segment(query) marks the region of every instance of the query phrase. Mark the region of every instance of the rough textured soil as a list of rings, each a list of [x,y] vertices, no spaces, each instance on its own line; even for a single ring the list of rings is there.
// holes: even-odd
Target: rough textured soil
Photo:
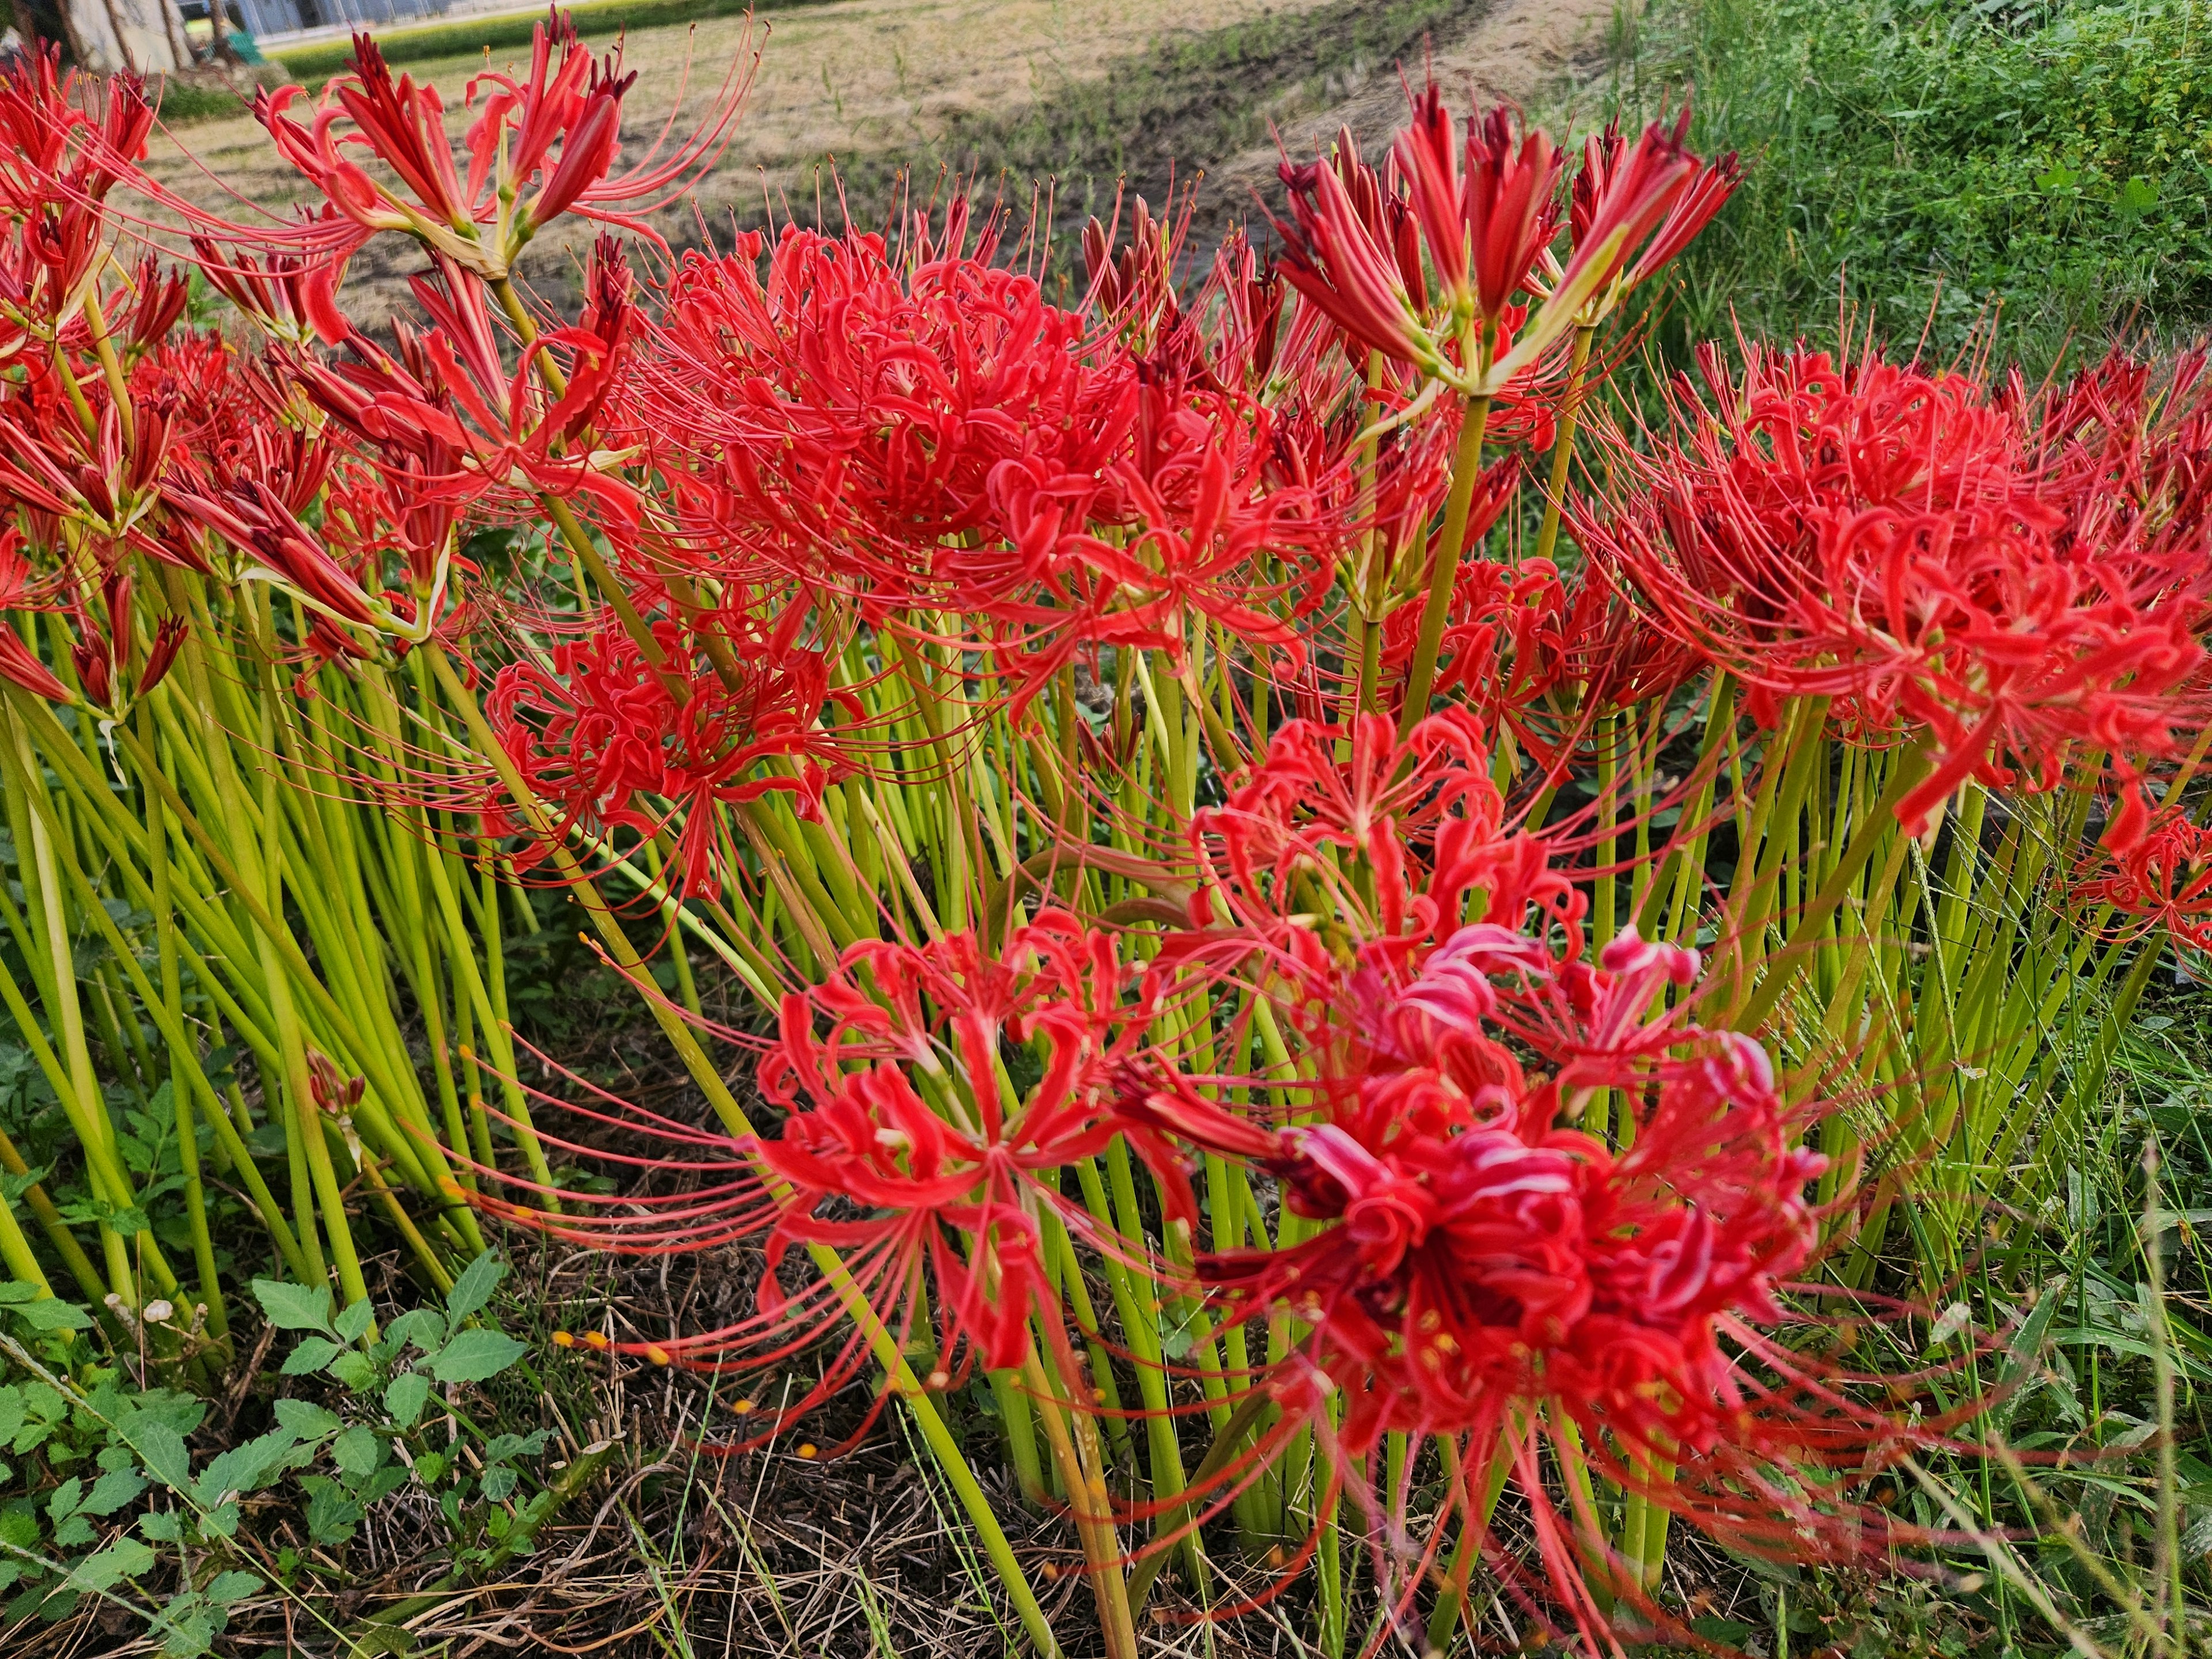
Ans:
[[[1061,249],[1090,213],[1108,214],[1117,187],[1162,202],[1171,187],[1201,179],[1193,246],[1200,253],[1273,187],[1276,132],[1292,154],[1307,154],[1346,124],[1371,149],[1386,139],[1404,106],[1398,76],[1428,56],[1453,95],[1536,104],[1602,63],[1615,0],[1116,0],[1110,7],[1044,0],[843,0],[750,23],[739,18],[648,31],[627,42],[625,61],[640,76],[625,105],[626,152],[639,155],[672,121],[679,131],[697,119],[727,74],[752,74],[736,137],[690,207],[669,210],[658,223],[672,245],[696,244],[730,224],[791,214],[836,220],[839,184],[855,216],[873,223],[908,190],[927,198],[951,176],[1021,204],[1048,193]],[[248,117],[204,121],[156,136],[153,169],[167,184],[236,216],[307,200],[309,193]],[[404,300],[403,277],[422,264],[410,245],[387,236],[356,259],[348,298],[357,319],[374,325]],[[532,248],[525,275],[554,296],[566,288],[587,227]],[[458,135],[468,83],[482,58],[409,64],[407,72],[439,88]]]

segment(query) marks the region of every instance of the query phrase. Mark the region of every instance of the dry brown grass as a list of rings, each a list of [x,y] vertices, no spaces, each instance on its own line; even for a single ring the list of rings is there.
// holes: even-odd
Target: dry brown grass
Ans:
[[[817,192],[835,187],[815,173],[823,158],[923,153],[951,122],[1046,102],[1173,42],[1263,15],[1311,12],[1329,0],[1115,0],[1110,6],[1054,0],[842,0],[842,3],[643,32],[625,45],[625,64],[639,74],[624,110],[628,148],[639,150],[672,118],[679,131],[702,118],[726,75],[750,73],[751,83],[735,140],[695,200],[711,224],[725,211],[792,201],[810,215]],[[156,135],[149,169],[163,184],[228,212],[246,203],[282,210],[313,194],[279,159],[258,123],[242,116],[200,122]],[[436,87],[453,112],[485,59],[470,56],[408,65],[406,72]],[[357,273],[387,303],[395,268],[378,247]],[[540,274],[581,244],[580,230],[532,252]],[[371,319],[385,308],[372,300],[365,308]],[[449,113],[456,136],[465,123]]]

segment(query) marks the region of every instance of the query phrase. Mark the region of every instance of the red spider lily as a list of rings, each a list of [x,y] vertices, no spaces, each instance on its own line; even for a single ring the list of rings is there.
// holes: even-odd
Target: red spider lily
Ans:
[[[1680,417],[1690,431],[1646,461],[1622,456],[1606,515],[1584,515],[1585,546],[1625,576],[1669,629],[1746,680],[1754,712],[1770,719],[1776,696],[1813,694],[1840,699],[1846,719],[1880,732],[1904,726],[1923,730],[1936,764],[1898,809],[1913,830],[1964,781],[2052,787],[2075,750],[2111,751],[2124,764],[2172,750],[2193,710],[2206,615],[2204,570],[2094,530],[2094,501],[2054,486],[2064,463],[2035,449],[2019,405],[1990,404],[1974,381],[1869,361],[1839,366],[1823,355],[1753,353],[1739,386],[1707,362],[1718,404],[1710,410],[1685,388]],[[2112,825],[2122,846],[2140,815],[2123,812]]]
[[[872,939],[850,948],[827,981],[784,1000],[779,1039],[761,1063],[763,1091],[790,1112],[777,1139],[739,1141],[688,1130],[638,1113],[649,1133],[710,1153],[702,1159],[626,1160],[698,1175],[706,1185],[629,1216],[548,1217],[485,1200],[528,1224],[595,1247],[654,1253],[698,1249],[769,1224],[758,1313],[725,1328],[658,1341],[593,1345],[695,1370],[744,1370],[774,1363],[818,1339],[823,1322],[854,1310],[829,1279],[787,1293],[777,1279],[793,1245],[844,1252],[851,1291],[902,1348],[915,1337],[924,1270],[934,1282],[936,1360],[926,1386],[951,1388],[973,1362],[994,1370],[1019,1367],[1030,1350],[1029,1322],[1044,1281],[1039,1212],[1049,1207],[1079,1231],[1089,1224],[1053,1177],[1125,1132],[1112,1082],[1148,1043],[1156,1006],[1147,980],[1121,959],[1112,937],[1050,908],[1009,933],[995,953],[969,933],[915,946]],[[784,1422],[845,1387],[871,1362],[866,1334],[855,1330],[827,1363],[821,1382],[778,1416]],[[1156,1136],[1138,1127],[1132,1143],[1158,1164],[1172,1209],[1188,1219],[1196,1210],[1178,1169]],[[1006,1089],[1001,1056],[1006,1044],[1028,1047],[1043,1062],[1040,1080],[1018,1098]]]
[[[1554,234],[1557,210],[1553,191],[1563,165],[1559,152],[1541,128],[1516,136],[1515,117],[1502,105],[1468,122],[1464,137],[1465,174],[1460,173],[1459,138],[1439,89],[1432,82],[1412,100],[1412,121],[1395,139],[1394,155],[1408,183],[1408,198],[1421,226],[1422,240],[1446,300],[1456,307],[1468,307],[1487,325],[1494,322],[1515,292],[1525,287],[1536,259]]]
[[[256,112],[287,161],[324,191],[336,214],[288,235],[265,233],[258,239],[327,263],[344,257],[378,232],[403,231],[455,266],[490,281],[503,281],[525,246],[551,220],[567,212],[651,234],[641,219],[720,158],[744,85],[733,75],[699,131],[664,156],[665,135],[641,164],[618,177],[608,177],[618,153],[621,101],[635,76],[621,74],[619,51],[599,64],[580,43],[568,15],[555,10],[534,33],[531,72],[523,82],[489,72],[471,81],[466,100],[474,105],[481,88],[491,88],[464,140],[470,163],[465,179],[456,171],[443,102],[434,88],[393,76],[372,38],[356,34],[350,69],[325,88],[310,129],[288,113],[304,91],[294,86],[257,97]],[[386,187],[353,156],[372,155],[396,175],[405,193]]]
[[[39,659],[34,650],[12,629],[0,627],[0,677],[47,702],[82,705],[101,719],[117,719],[131,701],[151,692],[167,675],[184,642],[188,626],[185,618],[172,615],[161,620],[140,663],[132,606],[134,585],[128,571],[119,566],[109,571],[100,583],[97,617],[91,605],[74,604],[69,609],[75,635],[67,655],[82,696],[76,694]]]
[[[748,80],[749,57],[742,51],[697,128],[676,141],[672,120],[633,166],[617,173],[620,100],[635,77],[621,74],[618,52],[596,64],[557,9],[534,33],[532,72],[521,82],[489,72],[471,81],[466,101],[489,89],[463,140],[470,159],[465,179],[456,167],[441,95],[403,74],[395,81],[373,39],[356,34],[349,70],[327,84],[307,125],[289,112],[307,94],[296,86],[257,94],[256,112],[286,161],[325,195],[325,210],[296,223],[240,224],[211,213],[131,166],[117,144],[101,145],[102,159],[203,240],[272,257],[276,264],[260,270],[297,286],[285,307],[248,307],[253,315],[307,322],[333,345],[351,332],[332,298],[337,276],[350,256],[381,232],[410,234],[438,259],[477,279],[503,283],[525,246],[552,219],[569,213],[657,238],[647,222],[714,167],[726,147]],[[242,253],[222,262],[227,273],[257,300],[252,259]]]
[[[1398,251],[1402,231],[1386,225],[1396,192],[1358,173],[1355,156],[1347,168],[1284,167],[1297,225],[1278,224],[1285,241],[1285,275],[1310,301],[1329,312],[1352,337],[1470,396],[1493,396],[1547,350],[1626,256],[1669,212],[1697,165],[1674,135],[1655,125],[1595,195],[1586,231],[1533,315],[1507,329],[1504,321],[1514,294],[1540,289],[1534,274],[1557,228],[1560,155],[1542,130],[1517,131],[1516,118],[1502,106],[1468,120],[1462,141],[1433,83],[1412,96],[1412,123],[1396,137],[1392,157],[1438,290],[1433,322],[1405,273],[1419,266],[1419,252]],[[1367,188],[1357,195],[1346,183],[1346,173]]]
[[[161,504],[155,483],[170,454],[169,424],[176,401],[156,388],[133,400],[128,430],[123,410],[102,394],[92,407],[92,431],[63,394],[58,374],[31,376],[20,394],[0,401],[0,489],[21,506],[69,521],[83,532],[111,544],[135,538],[140,525]]]
[[[1364,714],[1345,731],[1302,720],[1285,723],[1262,758],[1219,807],[1201,810],[1192,821],[1190,842],[1206,877],[1192,903],[1196,937],[1169,943],[1164,956],[1192,950],[1218,961],[1238,959],[1239,951],[1288,952],[1294,962],[1315,945],[1316,927],[1343,941],[1364,941],[1402,957],[1453,931],[1475,890],[1486,894],[1489,914],[1516,927],[1532,915],[1561,929],[1578,951],[1583,899],[1566,876],[1553,869],[1541,837],[1506,832],[1502,800],[1489,778],[1486,733],[1472,712],[1454,707],[1418,723],[1401,742],[1387,716]],[[1339,744],[1348,736],[1348,755],[1339,759]]]
[[[2107,907],[2134,920],[2143,933],[2155,929],[2199,951],[2212,951],[2212,833],[2177,804],[2154,813],[2133,845],[2122,855],[2101,849],[2072,884],[2072,896],[2078,903]]]
[[[289,252],[273,252],[264,261],[249,254],[223,252],[207,235],[197,234],[191,240],[197,265],[208,282],[270,337],[290,345],[303,346],[317,337],[333,343],[343,343],[353,330],[337,304],[337,289],[343,282],[348,259],[343,254],[319,260]],[[322,224],[335,224],[337,210],[326,205],[319,216]]]
[[[44,700],[64,704],[73,701],[70,689],[49,670],[13,627],[0,624],[0,678]]]
[[[1347,129],[1339,131],[1331,156],[1309,164],[1281,163],[1280,176],[1290,194],[1291,222],[1269,216],[1285,245],[1277,266],[1286,282],[1358,347],[1431,373],[1443,361],[1427,325],[1428,300],[1420,252],[1419,227],[1393,161],[1381,175],[1362,161],[1354,136]]]
[[[1587,565],[1570,581],[1546,561],[1527,559],[1513,564],[1484,563],[1462,572],[1454,599],[1437,684],[1459,689],[1493,731],[1504,728],[1548,766],[1557,768],[1565,752],[1580,750],[1597,716],[1664,699],[1695,676],[1705,661],[1699,653],[1652,622],[1601,568]],[[1394,633],[1389,649],[1395,657],[1410,653],[1411,640]]]
[[[1080,316],[1047,305],[1033,279],[953,249],[902,272],[878,237],[854,234],[835,239],[788,227],[772,249],[763,283],[753,238],[721,261],[688,256],[672,283],[663,331],[641,385],[641,417],[692,448],[699,461],[684,523],[702,550],[741,540],[811,580],[856,592],[871,618],[941,601],[955,583],[969,609],[1050,576],[1063,535],[1087,523],[1103,468],[1127,441],[1133,415],[1134,380],[1119,360],[1103,372],[1084,362],[1087,329]],[[1019,507],[1010,550],[985,533],[1009,501]]]
[[[133,73],[89,78],[61,68],[61,46],[39,42],[14,54],[0,75],[0,201],[15,216],[29,220],[71,203],[97,207],[126,169],[143,157],[154,118],[141,79]]]
[[[1623,936],[1586,964],[1576,927],[1525,930],[1519,897],[1499,888],[1491,915],[1431,945],[1376,937],[1323,949],[1266,942],[1279,974],[1273,988],[1319,1068],[1287,1128],[1272,1129],[1173,1082],[1133,1079],[1126,1112],[1212,1154],[1246,1160],[1278,1182],[1287,1210],[1327,1225],[1300,1244],[1200,1256],[1194,1272],[1220,1321],[1291,1314],[1309,1330],[1291,1360],[1261,1380],[1286,1414],[1238,1477],[1247,1480],[1301,1427],[1329,1439],[1336,1468],[1379,1468],[1385,1435],[1439,1436],[1462,1460],[1446,1504],[1486,1538],[1487,1486],[1512,1477],[1533,1514],[1544,1572],[1522,1593],[1565,1608],[1596,1648],[1607,1621],[1589,1584],[1597,1519],[1574,1499],[1561,1515],[1540,1464],[1541,1443],[1738,1546],[1777,1553],[1873,1547],[1835,1470],[1871,1469],[1912,1442],[1905,1431],[1849,1403],[1818,1368],[1761,1333],[1784,1318],[1774,1292],[1812,1259],[1818,1231],[1804,1195],[1826,1161],[1796,1144],[1805,1121],[1784,1105],[1765,1054],[1750,1038],[1697,1027],[1691,998],[1666,999],[1697,978],[1696,954]],[[1304,765],[1277,765],[1275,783],[1310,806],[1316,824],[1372,823],[1360,791],[1340,797],[1311,750]],[[1633,1127],[1622,1151],[1574,1127],[1591,1091],[1627,1102]],[[1357,1495],[1401,1535],[1408,1491]],[[1479,749],[1437,750],[1444,774],[1480,775]],[[1601,1588],[1660,1618],[1626,1573]],[[1283,918],[1294,936],[1326,924],[1293,913]],[[1498,1571],[1517,1583],[1509,1556],[1486,1542]],[[1347,776],[1389,777],[1377,757]],[[1680,1463],[1671,1484],[1645,1472]],[[1263,1079],[1231,1089],[1261,1098]]]
[[[1299,637],[1291,618],[1314,610],[1325,592],[1330,574],[1328,532],[1315,514],[1307,491],[1276,482],[1272,472],[1272,419],[1263,404],[1225,393],[1178,393],[1170,386],[1149,384],[1141,387],[1132,454],[1107,470],[1113,493],[1095,507],[1098,519],[1134,532],[1128,540],[1083,536],[1062,544],[1062,557],[1071,553],[1117,592],[1095,618],[1095,639],[1181,652],[1189,617],[1211,618],[1247,641],[1294,646]],[[1271,602],[1287,596],[1291,617],[1275,614]],[[1264,574],[1263,554],[1284,570],[1281,575]]]
[[[974,934],[957,934],[921,948],[866,941],[846,953],[842,976],[785,1005],[781,1046],[763,1062],[763,1092],[785,1103],[811,1103],[761,1155],[796,1194],[771,1246],[766,1289],[785,1243],[807,1242],[893,1256],[899,1276],[884,1275],[886,1288],[902,1283],[926,1253],[940,1301],[940,1352],[949,1358],[964,1339],[989,1369],[1018,1366],[1029,1348],[1028,1322],[1043,1279],[1036,1207],[1052,1206],[1084,1231],[1083,1213],[1042,1177],[1100,1152],[1123,1128],[1108,1082],[1151,1042],[1154,992],[1122,963],[1112,937],[1049,910],[1011,933],[994,961]],[[1003,1042],[1032,1045],[1043,1054],[1042,1079],[1017,1103],[999,1081]],[[1189,1221],[1195,1207],[1170,1162],[1164,1165],[1170,1208]],[[848,1221],[820,1213],[841,1197],[875,1209],[875,1217]],[[826,1039],[812,1035],[817,1007],[831,1021]],[[975,1250],[963,1259],[955,1240],[963,1234]]]
[[[1601,321],[1632,291],[1677,257],[1723,207],[1741,178],[1735,153],[1701,163],[1689,156],[1693,169],[1670,198],[1650,188],[1656,176],[1682,155],[1692,112],[1686,103],[1670,136],[1656,122],[1647,127],[1632,149],[1621,135],[1617,119],[1585,142],[1581,167],[1572,182],[1569,203],[1570,245],[1577,251],[1593,247],[1623,221],[1617,216],[1624,203],[1639,202],[1646,208],[1664,197],[1663,218],[1644,212],[1631,216],[1601,279],[1577,321],[1586,327]]]
[[[1184,213],[1179,224],[1153,218],[1143,197],[1135,198],[1129,243],[1116,249],[1116,226],[1110,228],[1092,217],[1083,232],[1082,247],[1091,284],[1090,301],[1103,316],[1131,336],[1142,347],[1174,331],[1182,318],[1176,290],[1175,264],[1189,214]]]
[[[731,617],[709,615],[688,626],[663,619],[652,626],[664,660],[656,667],[611,611],[602,611],[588,632],[556,645],[550,666],[526,660],[501,670],[486,704],[495,731],[532,793],[560,810],[556,838],[578,827],[597,837],[618,826],[649,835],[676,826],[683,888],[709,894],[719,891],[725,830],[714,809],[782,791],[811,817],[830,768],[841,765],[836,735],[817,724],[830,696],[824,654]],[[709,648],[709,630],[728,671],[716,672]],[[801,615],[793,610],[785,626],[795,629]]]
[[[538,335],[508,371],[483,288],[442,263],[433,277],[410,280],[416,296],[435,325],[425,337],[401,329],[396,354],[355,335],[348,342],[354,361],[333,367],[301,355],[289,365],[307,397],[350,433],[392,460],[404,456],[421,488],[436,488],[458,503],[515,489],[568,497],[586,495],[627,524],[635,522],[638,495],[617,473],[615,459],[583,442],[625,362],[631,312],[628,273],[620,246],[604,238],[594,252],[589,289],[593,301],[580,324]],[[563,353],[568,363],[557,395],[541,390],[538,369]]]

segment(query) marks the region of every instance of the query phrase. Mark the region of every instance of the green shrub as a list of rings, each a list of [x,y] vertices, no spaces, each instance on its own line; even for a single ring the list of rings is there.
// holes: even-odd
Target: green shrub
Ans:
[[[1683,264],[1683,300],[1669,331],[1678,337],[1726,331],[1732,314],[1756,331],[1817,336],[1832,332],[1844,293],[1887,338],[1911,340],[1929,326],[1938,350],[1955,349],[1991,307],[2000,307],[2005,351],[2040,366],[2057,361],[2075,337],[2100,343],[2117,326],[2187,334],[2212,319],[2212,22],[2192,0],[2149,0],[2119,7],[2055,3],[2022,9],[2006,0],[1877,0],[1841,8],[1816,0],[1659,0],[1635,56],[1631,102],[1655,106],[1662,89],[1694,87],[1701,143],[1744,152],[1747,177],[1740,196]]]

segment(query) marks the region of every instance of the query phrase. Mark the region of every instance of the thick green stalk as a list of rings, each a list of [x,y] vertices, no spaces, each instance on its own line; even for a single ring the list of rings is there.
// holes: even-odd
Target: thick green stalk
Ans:
[[[1443,525],[1432,561],[1398,730],[1402,738],[1428,714],[1439,653],[1459,570],[1474,492],[1478,482],[1491,399],[1478,396],[1466,400]]]
[[[1896,831],[1895,807],[1926,775],[1930,763],[1925,748],[1917,744],[1895,757],[1883,793],[1867,818],[1858,827],[1826,881],[1798,916],[1776,963],[1752,994],[1734,1022],[1736,1030],[1758,1030],[1803,969],[1810,955],[1803,947],[1844,900],[1852,883],[1863,870],[1886,834]]]
[[[1583,390],[1583,382],[1595,326],[1577,325],[1574,331],[1566,384],[1564,391],[1552,454],[1546,504],[1534,554],[1538,560],[1552,559],[1558,533]]]

